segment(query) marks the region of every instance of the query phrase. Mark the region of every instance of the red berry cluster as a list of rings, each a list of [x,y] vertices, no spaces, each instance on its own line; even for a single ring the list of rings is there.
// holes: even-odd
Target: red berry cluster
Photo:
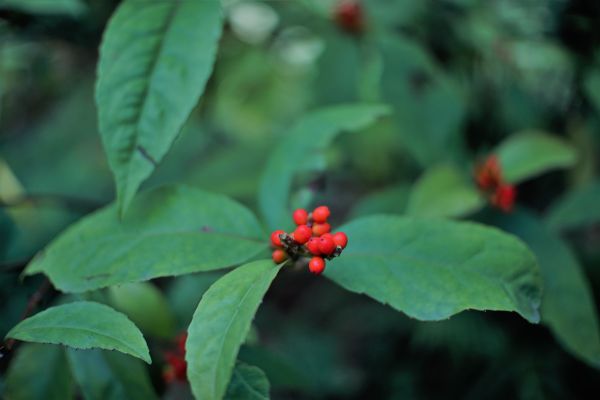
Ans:
[[[271,235],[271,241],[274,248],[272,258],[275,263],[280,263],[289,258],[296,260],[310,257],[308,264],[309,270],[314,274],[321,274],[325,268],[325,259],[329,260],[340,255],[348,242],[347,234],[340,232],[330,234],[331,226],[327,221],[330,215],[330,209],[325,206],[319,206],[310,213],[303,209],[296,209],[293,214],[293,220],[297,226],[293,233],[288,234],[282,230],[276,230]]]
[[[488,195],[489,200],[492,205],[506,212],[510,212],[514,205],[516,197],[516,188],[504,181],[499,161],[495,155],[490,155],[484,162],[475,168],[475,179],[480,189]]]
[[[179,381],[183,382],[187,381],[187,364],[185,360],[185,343],[187,339],[187,332],[185,332],[176,337],[176,348],[171,351],[167,351],[164,353],[165,359],[168,364],[163,373],[163,377],[166,383],[170,383],[174,381]]]
[[[362,7],[358,0],[340,0],[336,6],[334,12],[334,16],[338,26],[350,33],[359,33],[363,31],[364,27],[364,15]]]

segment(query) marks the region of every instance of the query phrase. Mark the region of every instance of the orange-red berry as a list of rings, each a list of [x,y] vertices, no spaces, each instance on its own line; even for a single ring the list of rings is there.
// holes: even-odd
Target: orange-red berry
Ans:
[[[281,247],[282,245],[280,237],[281,234],[286,233],[282,230],[277,230],[273,232],[272,231],[271,237],[270,237],[272,245],[275,247]]]
[[[516,198],[516,188],[512,185],[501,185],[497,187],[497,188],[491,198],[491,203],[505,212],[511,212]]]
[[[323,258],[319,257],[313,257],[309,262],[309,269],[311,273],[318,275],[322,273],[325,268],[325,262]]]
[[[297,243],[301,244],[305,244],[311,238],[312,234],[312,230],[306,225],[301,225],[296,228],[296,229],[293,234],[294,239]]]
[[[475,172],[475,179],[480,189],[485,190],[493,190],[500,186],[503,180],[501,170],[500,164],[498,158],[492,154],[480,165],[476,167]]]
[[[278,264],[284,262],[288,257],[287,253],[283,250],[281,249],[277,249],[273,251],[272,256],[273,261]]]
[[[345,248],[348,242],[348,238],[346,234],[342,232],[338,232],[334,234],[333,235],[333,240],[336,245],[336,246],[340,246],[342,249]]]
[[[313,210],[312,215],[313,221],[316,223],[325,223],[330,215],[330,211],[328,207],[326,206],[319,206]]]
[[[328,233],[331,231],[331,227],[329,223],[317,223],[312,225],[312,233],[316,236],[320,236],[324,234]]]
[[[308,212],[304,209],[296,209],[293,213],[293,219],[296,225],[306,225],[308,222]]]
[[[313,237],[307,242],[306,247],[310,253],[316,256],[321,255],[321,252],[319,248],[319,238],[315,237]]]
[[[319,239],[319,249],[322,253],[326,255],[330,255],[335,251],[336,245],[331,234],[323,234]]]

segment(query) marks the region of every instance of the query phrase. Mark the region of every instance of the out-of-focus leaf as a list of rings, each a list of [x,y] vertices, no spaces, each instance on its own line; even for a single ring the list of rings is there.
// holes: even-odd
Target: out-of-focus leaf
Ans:
[[[7,163],[0,157],[0,202],[7,203],[11,203],[17,201],[22,198],[24,194],[24,190],[22,186]]]
[[[552,206],[546,217],[546,222],[551,229],[556,231],[581,227],[591,225],[600,222],[600,183],[595,183],[590,185],[568,192]]]
[[[144,282],[140,282],[114,286],[108,288],[109,294],[110,304],[117,310],[122,312],[128,316],[144,333],[160,337],[169,338],[174,334],[174,320],[166,300],[161,291],[150,283]]]
[[[597,112],[600,112],[600,68],[597,66],[596,68],[589,72],[585,78],[584,84],[584,88],[588,97],[589,97],[595,107]]]
[[[95,349],[83,350],[67,349],[67,358],[71,367],[72,373],[86,400],[119,400],[123,399],[140,400],[147,400],[159,399],[155,393],[144,365],[136,359],[114,352]]]
[[[504,178],[511,183],[517,183],[536,176],[553,169],[563,168],[567,168],[573,165],[577,160],[577,154],[572,146],[558,137],[538,132],[523,132],[511,136],[500,145],[494,152],[498,156]]]
[[[407,214],[420,216],[441,217],[460,217],[474,212],[480,209],[484,204],[482,197],[472,183],[468,181],[460,171],[451,165],[440,165],[431,168],[416,182],[412,190],[408,201]]]
[[[107,306],[98,303],[82,301],[52,307],[22,321],[8,333],[7,337],[25,341],[44,343],[60,344],[81,349],[98,348],[110,350],[116,350],[140,358],[146,362],[151,363],[148,347],[141,333],[135,325],[124,315]]]
[[[186,346],[186,360],[188,364],[188,376],[194,395],[198,398],[209,400],[218,400],[222,398],[230,380],[239,348],[246,338],[255,314],[266,292],[281,266],[275,266],[271,260],[260,260],[237,268],[213,284],[203,296],[190,324]]]
[[[238,363],[235,367],[224,398],[226,400],[268,400],[270,397],[269,393],[270,389],[270,385],[266,375],[260,368],[242,363]]]
[[[192,1],[160,1],[126,0],[119,7],[109,22],[100,51],[96,97],[98,106],[100,131],[111,168],[116,180],[118,208],[122,214],[131,202],[139,186],[151,173],[167,152],[202,93],[212,69],[222,28],[222,17],[220,0]]]
[[[224,272],[208,272],[193,274],[188,274],[175,278],[171,284],[167,287],[166,294],[169,306],[177,320],[178,328],[180,329],[188,327],[197,306],[202,296],[211,285],[224,275]]]
[[[224,196],[209,193],[185,186],[170,186],[146,192],[135,200],[128,215],[120,222],[116,205],[112,205],[87,217],[71,227],[48,246],[27,268],[26,274],[44,272],[59,289],[66,292],[79,292],[119,284],[147,280],[158,277],[224,268],[247,261],[268,246],[262,229],[254,215],[241,205]]]
[[[290,212],[289,199],[294,175],[299,172],[324,168],[323,162],[320,158],[321,153],[340,132],[347,131],[354,131],[359,130],[374,122],[378,118],[388,113],[388,107],[381,105],[354,104],[348,105],[335,106],[313,112],[303,117],[279,143],[270,156],[263,174],[259,191],[259,204],[264,218],[269,228],[276,229],[290,225]]]
[[[348,290],[365,294],[414,318],[422,320],[441,320],[467,309],[482,310],[515,311],[531,322],[539,322],[539,309],[542,287],[540,273],[534,256],[521,241],[496,229],[472,223],[433,219],[392,216],[374,216],[356,220],[338,229],[348,234],[349,242],[342,256],[332,260],[325,270],[325,275]]]
[[[59,346],[38,344],[26,344],[20,347],[6,375],[6,388],[2,398],[13,400],[66,400],[74,398],[73,381],[63,349]]]
[[[537,256],[540,266],[544,283],[544,292],[541,309],[542,323],[549,327],[559,342],[572,354],[596,368],[600,368],[600,331],[595,304],[589,283],[576,258],[565,242],[551,233],[540,221],[530,214],[521,211],[510,216],[497,217],[495,221],[500,226],[520,237]]]
[[[77,16],[85,12],[87,8],[85,4],[80,0],[0,0],[0,9],[5,9],[41,15],[64,15]]]
[[[400,214],[404,213],[407,204],[410,191],[410,186],[403,184],[388,188],[368,194],[360,199],[354,206],[350,213],[350,219],[375,214]]]

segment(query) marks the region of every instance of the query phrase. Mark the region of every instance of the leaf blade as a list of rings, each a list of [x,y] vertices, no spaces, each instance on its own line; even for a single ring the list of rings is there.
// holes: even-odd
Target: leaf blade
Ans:
[[[148,347],[139,329],[124,315],[107,306],[93,302],[81,301],[52,307],[22,321],[10,330],[7,336],[19,340],[43,343],[61,344],[80,349],[99,348],[110,350],[116,350],[141,359],[149,364],[151,363]]]
[[[188,377],[195,397],[210,400],[222,399],[231,377],[239,347],[245,340],[251,325],[252,320],[265,293],[282,265],[275,266],[271,260],[259,260],[237,268],[216,282],[202,297],[188,330],[188,338],[186,344],[186,360],[188,364]]]

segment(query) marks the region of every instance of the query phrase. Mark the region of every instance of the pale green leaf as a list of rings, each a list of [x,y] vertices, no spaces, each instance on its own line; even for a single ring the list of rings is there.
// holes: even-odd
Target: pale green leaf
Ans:
[[[188,365],[188,378],[196,398],[206,400],[219,400],[223,398],[232,374],[239,348],[246,338],[256,312],[266,292],[281,266],[275,266],[271,260],[261,260],[241,266],[229,273],[212,285],[202,298],[194,315],[188,331],[189,335],[186,344],[186,358]]]
[[[509,216],[498,217],[497,221],[500,226],[519,236],[537,256],[539,262],[544,283],[544,294],[541,307],[542,323],[549,327],[557,339],[567,350],[580,359],[595,367],[600,369],[600,327],[598,322],[596,306],[589,282],[575,256],[566,243],[552,233],[538,220],[534,216],[522,211]]]
[[[233,372],[232,377],[226,392],[224,399],[227,400],[268,400],[269,398],[270,384],[265,374],[260,368],[242,363],[238,362]]]
[[[81,349],[99,348],[109,350],[116,350],[140,358],[146,362],[151,363],[148,347],[140,331],[126,316],[105,305],[93,302],[81,301],[52,307],[22,321],[9,331],[7,337],[30,342],[60,344]]]
[[[475,187],[472,182],[468,181],[460,171],[451,165],[439,165],[429,169],[425,173],[415,184],[410,195],[407,208],[407,214],[419,216],[440,217],[459,217],[473,213],[480,209],[484,204],[484,200]]]
[[[166,338],[171,338],[174,334],[175,322],[165,298],[160,290],[150,283],[144,282],[140,282],[109,287],[108,292],[110,304],[117,310],[122,312],[128,316],[145,334]]]
[[[115,204],[103,209],[83,219],[69,228],[36,257],[28,267],[26,273],[44,272],[58,289],[67,292],[80,292],[118,284],[147,280],[158,277],[224,268],[245,262],[267,247],[267,241],[258,221],[246,208],[224,196],[209,193],[186,186],[169,186],[144,193],[136,198],[129,212],[121,222]]]
[[[6,377],[6,387],[2,397],[8,400],[67,400],[74,398],[74,389],[73,380],[67,364],[63,349],[59,346],[38,344],[25,344],[19,348],[15,357],[11,362]]]
[[[290,202],[290,196],[294,175],[300,172],[317,169],[324,166],[319,161],[322,152],[339,133],[346,131],[356,131],[364,128],[380,117],[388,113],[388,107],[381,105],[353,104],[335,106],[313,112],[303,117],[277,145],[271,153],[261,180],[259,192],[259,206],[268,227],[272,229],[280,229],[290,224],[291,219]]]
[[[554,204],[548,212],[546,217],[546,221],[549,227],[555,231],[583,227],[591,225],[600,222],[600,183],[595,183],[568,192]]]
[[[498,156],[504,179],[511,183],[518,183],[551,170],[570,167],[577,161],[577,155],[575,149],[568,143],[558,137],[540,132],[523,132],[511,136],[500,145],[494,152]]]
[[[338,228],[348,234],[349,244],[341,256],[333,260],[326,268],[325,275],[348,290],[365,294],[414,318],[422,320],[441,320],[467,309],[482,310],[515,311],[531,322],[539,322],[538,308],[541,300],[541,277],[535,258],[519,240],[496,229],[473,223],[423,218],[392,216],[368,216]]]
[[[119,209],[122,214],[130,203],[140,185],[151,173],[164,156],[177,136],[189,114],[200,98],[212,69],[222,28],[222,14],[219,0],[187,1],[168,1],[126,0],[119,7],[109,22],[101,45],[96,94],[96,101],[98,106],[100,131],[111,168],[115,176]]]
[[[153,388],[147,371],[142,363],[135,359],[116,352],[105,351],[96,349],[86,350],[67,349],[67,357],[74,377],[83,395],[86,400],[119,400],[123,399],[134,400],[149,400],[158,399]]]

